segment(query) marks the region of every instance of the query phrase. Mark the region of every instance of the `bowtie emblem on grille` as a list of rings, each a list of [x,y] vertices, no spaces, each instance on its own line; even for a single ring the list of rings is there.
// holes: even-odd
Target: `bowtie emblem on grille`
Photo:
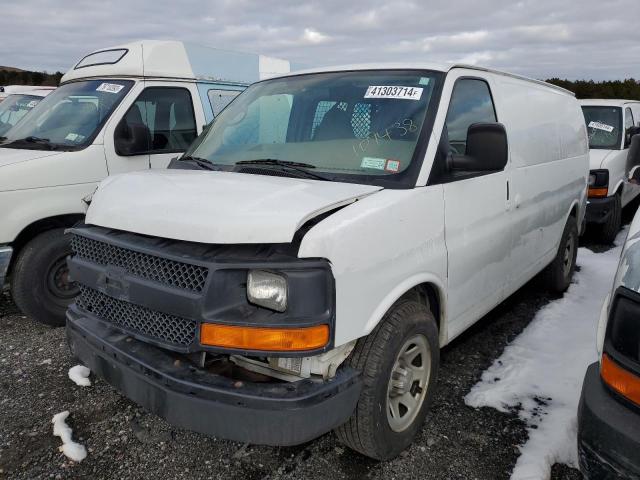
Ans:
[[[116,267],[108,266],[105,271],[100,274],[97,281],[98,289],[111,297],[119,299],[128,300],[129,296],[129,282],[125,279],[126,271],[125,269]]]

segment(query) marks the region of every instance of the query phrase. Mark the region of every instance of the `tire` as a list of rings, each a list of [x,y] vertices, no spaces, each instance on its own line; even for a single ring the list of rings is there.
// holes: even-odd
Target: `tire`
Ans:
[[[621,195],[616,193],[613,210],[606,222],[599,226],[598,235],[599,240],[604,244],[609,245],[613,243],[621,227],[622,215]]]
[[[546,268],[544,272],[544,280],[549,289],[557,293],[561,293],[565,292],[571,283],[571,279],[575,270],[578,244],[578,232],[576,220],[572,215],[567,220],[561,239],[557,254],[553,261]]]
[[[78,291],[76,286],[68,281],[68,270],[66,264],[66,259],[71,253],[71,248],[69,240],[64,234],[64,229],[59,228],[47,231],[38,235],[25,245],[20,252],[14,266],[11,281],[11,293],[15,302],[24,314],[41,323],[51,326],[65,326],[65,310],[73,301]]]
[[[350,448],[376,460],[387,460],[396,456],[410,445],[423,423],[433,392],[439,365],[439,341],[435,319],[427,307],[421,303],[411,300],[400,300],[390,309],[377,327],[366,337],[359,339],[348,360],[349,365],[362,372],[363,386],[357,406],[351,418],[344,424],[336,429],[337,438]],[[424,369],[428,361],[428,370],[421,379],[416,375],[402,376],[394,367],[401,365],[407,366],[400,354],[404,352],[413,352],[412,345],[419,350],[423,347],[423,353],[411,360],[411,367],[405,368],[404,372],[418,367],[418,362]],[[418,399],[417,406],[411,410],[402,407],[407,394]],[[395,405],[396,419],[391,412],[390,405]],[[425,388],[419,388],[421,382]]]

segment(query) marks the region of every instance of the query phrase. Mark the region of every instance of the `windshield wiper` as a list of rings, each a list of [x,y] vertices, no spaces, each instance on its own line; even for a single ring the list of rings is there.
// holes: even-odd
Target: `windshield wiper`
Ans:
[[[307,170],[310,169],[316,168],[315,165],[299,162],[287,161],[275,159],[256,159],[254,160],[244,160],[236,162],[235,165],[260,165],[280,167],[285,170],[297,172],[302,177],[309,178],[326,181],[330,179],[309,171]]]
[[[57,144],[51,143],[49,139],[42,138],[33,136],[29,136],[22,139],[18,139],[11,142],[7,145],[22,144],[26,143],[31,144],[41,145],[49,150],[54,150],[60,146]]]
[[[209,160],[203,158],[191,156],[183,156],[177,160],[181,161],[193,163],[202,168],[202,169],[211,170],[213,171],[218,170]]]

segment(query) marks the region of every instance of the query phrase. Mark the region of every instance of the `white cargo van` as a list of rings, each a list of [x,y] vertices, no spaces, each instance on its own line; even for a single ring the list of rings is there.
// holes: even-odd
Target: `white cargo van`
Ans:
[[[5,134],[20,120],[28,113],[45,97],[54,90],[52,89],[32,89],[25,93],[17,93],[9,94],[0,104],[0,141],[4,139]]]
[[[548,287],[561,292],[567,288],[574,270],[579,229],[585,212],[589,145],[580,106],[571,92],[537,81],[475,67],[396,64],[359,66],[303,72],[255,83],[239,96],[173,167],[187,168],[116,175],[104,181],[94,195],[84,225],[73,228],[70,274],[82,291],[67,313],[67,335],[73,355],[126,395],[176,425],[241,442],[287,445],[305,442],[335,427],[341,441],[370,457],[386,460],[407,447],[423,423],[438,371],[439,350],[546,267]]]
[[[83,58],[63,76],[61,86],[7,133],[0,147],[0,288],[8,275],[14,300],[23,312],[42,322],[53,325],[64,324],[64,313],[78,289],[68,281],[65,257],[71,252],[63,230],[83,219],[86,207],[82,200],[93,192],[100,181],[109,175],[130,171],[166,167],[171,158],[184,151],[207,123],[250,83],[273,74],[289,71],[289,62],[257,55],[231,52],[172,41],[143,41],[93,52]]]
[[[624,100],[608,100],[591,99],[580,101],[588,130],[590,151],[590,170],[588,199],[586,221],[596,227],[603,242],[612,243],[621,226],[621,210],[640,193],[640,186],[630,183],[628,179],[629,172],[634,165],[628,163],[628,152],[632,136],[640,131],[640,102]]]

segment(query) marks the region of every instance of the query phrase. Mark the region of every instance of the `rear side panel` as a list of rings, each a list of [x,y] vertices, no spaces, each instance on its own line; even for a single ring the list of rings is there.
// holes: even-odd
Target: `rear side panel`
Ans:
[[[547,264],[555,255],[569,212],[576,206],[576,220],[579,227],[584,215],[586,196],[586,186],[589,166],[588,145],[584,120],[578,103],[573,96],[541,85],[495,74],[495,82],[497,86],[496,105],[498,114],[507,129],[511,160],[511,173],[510,188],[513,229],[512,257],[510,291],[514,291]]]

